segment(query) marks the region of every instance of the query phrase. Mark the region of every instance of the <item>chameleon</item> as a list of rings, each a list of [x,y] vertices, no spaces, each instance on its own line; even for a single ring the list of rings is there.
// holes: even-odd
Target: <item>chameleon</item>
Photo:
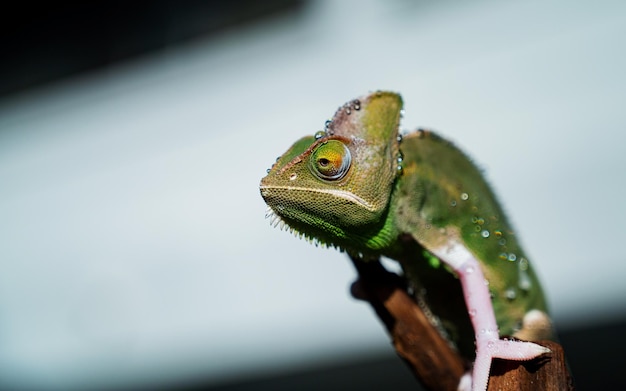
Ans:
[[[432,313],[433,322],[445,337],[455,345],[462,356],[473,362],[472,370],[460,380],[459,389],[487,390],[491,359],[529,360],[551,351],[531,341],[556,338],[541,285],[493,192],[480,170],[469,157],[451,142],[431,130],[419,130],[406,134],[400,134],[400,121],[404,112],[402,96],[394,92],[377,91],[348,102],[339,108],[322,130],[298,140],[274,163],[260,183],[260,193],[267,205],[272,222],[316,244],[336,248],[363,262],[384,257],[398,261],[404,274],[417,293],[415,298]]]

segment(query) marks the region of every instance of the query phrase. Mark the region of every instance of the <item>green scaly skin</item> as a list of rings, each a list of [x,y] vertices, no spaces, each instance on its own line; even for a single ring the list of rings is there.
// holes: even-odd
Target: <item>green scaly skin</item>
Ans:
[[[471,360],[474,354],[474,333],[457,278],[450,268],[438,263],[432,252],[450,243],[459,242],[476,258],[487,281],[500,334],[514,336],[527,340],[550,338],[552,333],[544,297],[539,283],[505,216],[481,173],[466,155],[449,142],[429,131],[417,131],[399,139],[398,134],[402,105],[401,96],[390,92],[376,92],[341,106],[324,131],[300,140],[281,156],[261,181],[261,194],[275,216],[284,222],[291,230],[316,242],[346,250],[349,254],[367,259],[385,256],[399,261],[417,292],[426,290],[427,295],[420,298],[435,316],[445,335],[453,341],[464,356]],[[539,310],[545,317],[544,321],[522,326],[524,316],[532,310]]]

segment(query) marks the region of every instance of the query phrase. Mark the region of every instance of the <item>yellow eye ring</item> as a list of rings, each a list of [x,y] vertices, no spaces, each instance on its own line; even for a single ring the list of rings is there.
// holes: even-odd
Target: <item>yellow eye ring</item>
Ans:
[[[313,152],[310,159],[310,168],[313,173],[321,179],[332,181],[338,180],[344,177],[347,173],[351,164],[351,155],[349,150],[345,144],[338,140],[328,140],[317,147]]]

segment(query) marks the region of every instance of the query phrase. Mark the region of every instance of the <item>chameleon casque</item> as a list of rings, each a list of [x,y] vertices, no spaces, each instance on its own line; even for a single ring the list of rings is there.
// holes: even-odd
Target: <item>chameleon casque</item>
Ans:
[[[400,137],[399,126],[403,105],[400,94],[378,91],[351,101],[339,108],[324,130],[299,140],[279,158],[261,181],[260,190],[275,223],[281,222],[298,235],[320,244],[338,248],[364,261],[386,257],[399,261],[415,292],[427,292],[416,299],[434,315],[434,321],[445,336],[453,342],[463,356],[474,361],[471,377],[467,376],[460,382],[459,389],[486,390],[492,358],[528,360],[550,351],[532,342],[500,339],[509,336],[528,341],[555,338],[541,287],[501,208],[479,170],[466,155],[451,143],[432,132],[421,130]]]

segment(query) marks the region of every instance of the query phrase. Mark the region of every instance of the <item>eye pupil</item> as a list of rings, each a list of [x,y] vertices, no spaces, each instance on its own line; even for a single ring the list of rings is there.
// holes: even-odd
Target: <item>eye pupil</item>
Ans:
[[[350,167],[351,161],[350,149],[341,141],[337,140],[328,140],[319,146],[313,153],[310,161],[310,168],[313,173],[321,179],[331,181],[343,178],[347,173]]]

